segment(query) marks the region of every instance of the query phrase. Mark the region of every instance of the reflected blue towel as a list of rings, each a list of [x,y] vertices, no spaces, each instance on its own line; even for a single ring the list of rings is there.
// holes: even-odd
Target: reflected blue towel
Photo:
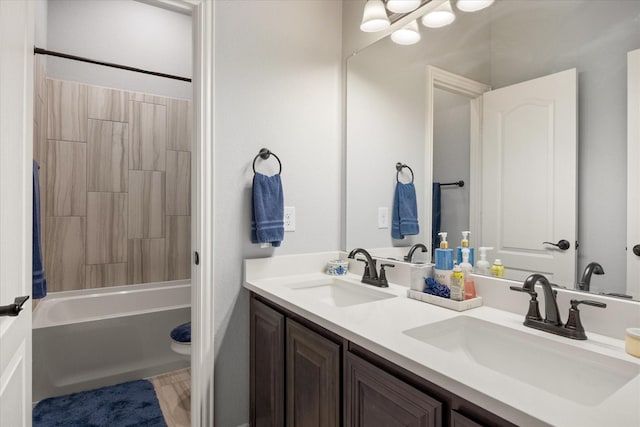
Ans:
[[[437,234],[440,232],[441,224],[441,187],[439,182],[433,182],[432,187],[432,254],[435,253],[435,248],[439,247],[440,240],[440,236]]]
[[[37,299],[45,297],[47,293],[47,285],[44,270],[41,245],[40,201],[39,180],[39,164],[34,160],[33,163],[33,186],[32,229],[32,298]]]
[[[281,179],[279,174],[275,175],[269,177],[259,173],[255,173],[253,181],[252,214],[252,230],[251,235],[252,243],[271,243],[272,246],[279,247],[284,237],[284,200]]]
[[[415,187],[413,183],[403,183],[397,182],[394,197],[392,225],[392,237],[395,239],[402,239],[407,235],[415,235],[419,233],[419,227],[417,213],[417,205]]]

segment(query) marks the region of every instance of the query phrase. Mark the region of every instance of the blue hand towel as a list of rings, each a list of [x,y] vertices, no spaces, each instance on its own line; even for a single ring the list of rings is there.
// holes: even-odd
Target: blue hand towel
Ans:
[[[44,272],[41,244],[40,202],[39,179],[39,164],[34,160],[33,163],[33,197],[32,220],[32,298],[37,299],[45,297],[47,293],[47,284]]]
[[[279,247],[284,237],[284,200],[281,179],[279,174],[275,175],[269,177],[259,173],[255,173],[253,181],[252,226],[252,243],[271,243],[272,246]]]
[[[392,237],[395,239],[402,239],[407,235],[415,235],[419,233],[419,227],[417,213],[417,205],[415,188],[413,183],[406,184],[398,182],[395,189],[393,209],[392,230]]]
[[[432,187],[432,254],[435,253],[435,248],[439,248],[440,238],[439,234],[441,227],[441,186],[439,182],[433,182]]]

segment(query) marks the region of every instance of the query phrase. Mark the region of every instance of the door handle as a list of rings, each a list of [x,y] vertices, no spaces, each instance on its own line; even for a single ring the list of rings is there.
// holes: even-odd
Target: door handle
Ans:
[[[13,304],[8,305],[4,306],[0,306],[0,316],[16,316],[22,311],[22,307],[29,298],[29,296],[22,296],[20,297],[16,297]]]
[[[632,250],[633,252],[636,256],[640,256],[640,244],[638,244],[634,246]]]
[[[543,244],[546,244],[554,246],[564,251],[570,248],[570,242],[566,240],[562,239],[563,240],[559,240],[558,243],[547,242],[543,242]]]

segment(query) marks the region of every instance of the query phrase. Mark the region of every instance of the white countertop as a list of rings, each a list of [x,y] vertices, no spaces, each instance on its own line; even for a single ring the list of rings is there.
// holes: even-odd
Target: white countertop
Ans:
[[[588,341],[577,341],[524,327],[522,323],[526,308],[523,300],[523,313],[519,315],[485,306],[459,313],[454,311],[406,298],[407,287],[391,283],[389,288],[375,290],[392,294],[398,297],[343,307],[336,307],[304,297],[290,286],[297,283],[328,278],[322,271],[325,262],[333,255],[344,256],[341,252],[245,260],[245,287],[273,302],[339,335],[515,424],[526,426],[548,425],[563,426],[640,426],[640,360],[624,353],[624,341],[588,332]],[[581,404],[475,363],[457,363],[449,352],[421,342],[402,332],[409,329],[456,317],[465,316],[495,323],[528,334],[568,345],[633,364],[637,367],[637,375],[612,394],[593,405]],[[360,277],[350,273],[345,279],[357,287],[372,288],[360,283]]]

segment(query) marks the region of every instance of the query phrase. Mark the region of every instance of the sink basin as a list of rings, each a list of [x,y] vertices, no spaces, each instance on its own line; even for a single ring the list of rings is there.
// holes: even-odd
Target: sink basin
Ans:
[[[290,285],[288,287],[300,293],[300,296],[313,299],[319,302],[336,307],[344,307],[367,303],[395,297],[395,295],[390,294],[371,288],[360,287],[347,281],[331,277],[325,279],[321,279]]]
[[[449,320],[434,323],[407,330],[403,333],[417,340],[450,353],[454,363],[468,365],[474,363],[553,394],[580,404],[590,406],[597,405],[640,373],[640,367],[632,363],[592,352],[489,322],[465,316],[460,316]]]

